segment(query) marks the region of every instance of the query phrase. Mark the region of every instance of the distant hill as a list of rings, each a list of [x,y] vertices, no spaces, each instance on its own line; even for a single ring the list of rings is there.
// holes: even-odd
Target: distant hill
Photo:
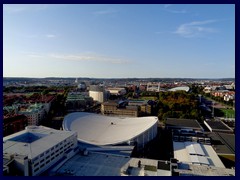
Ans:
[[[74,80],[77,78],[79,81],[84,80],[114,80],[112,81],[117,80],[121,81],[122,80],[127,81],[125,80],[132,81],[150,81],[154,82],[169,81],[198,81],[205,80],[212,81],[210,80],[217,81],[235,81],[235,78],[97,78],[79,77],[74,78],[70,77],[55,77],[37,78],[19,77],[3,77],[3,81],[24,81],[41,80]]]

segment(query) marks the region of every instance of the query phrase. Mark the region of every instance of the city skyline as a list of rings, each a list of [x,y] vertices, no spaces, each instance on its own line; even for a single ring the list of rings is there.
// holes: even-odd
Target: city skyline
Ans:
[[[235,78],[235,5],[231,4],[213,5],[193,5],[187,4],[177,5],[166,4],[144,5],[50,5],[19,5],[3,4],[3,77],[79,77],[102,78]]]

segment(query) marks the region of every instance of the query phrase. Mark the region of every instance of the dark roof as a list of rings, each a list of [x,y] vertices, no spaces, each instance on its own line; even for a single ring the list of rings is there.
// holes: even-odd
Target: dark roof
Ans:
[[[170,170],[170,162],[166,161],[159,160],[158,163],[158,167],[156,168],[163,170]]]
[[[231,131],[233,130],[229,128],[226,124],[221,121],[215,121],[209,120],[205,122],[214,130],[222,130]]]
[[[224,143],[226,145],[233,151],[235,152],[235,135],[234,134],[220,133],[216,133],[222,140]]]
[[[202,129],[202,128],[198,122],[196,121],[198,120],[192,119],[181,119],[171,118],[167,118],[166,122],[166,126],[169,126],[177,128],[197,128]]]
[[[27,117],[24,115],[17,115],[13,116],[4,118],[4,123],[8,123],[13,122],[19,120],[27,120]]]
[[[235,136],[234,134],[220,133],[210,132],[212,133],[207,133],[207,136],[211,139],[211,143],[216,152],[216,153],[223,154],[235,154]]]

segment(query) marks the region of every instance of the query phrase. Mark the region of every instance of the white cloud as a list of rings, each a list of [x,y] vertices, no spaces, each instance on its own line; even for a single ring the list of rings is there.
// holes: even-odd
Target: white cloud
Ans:
[[[82,61],[87,61],[104,62],[114,64],[124,64],[129,63],[129,61],[118,58],[114,58],[100,55],[90,55],[92,54],[87,55],[83,55],[67,54],[68,55],[60,54],[51,54],[50,57],[57,59],[69,60]]]
[[[47,34],[46,37],[49,38],[55,38],[57,36],[53,34]]]
[[[45,56],[34,54],[29,54],[26,56],[30,57],[35,58],[43,58]]]
[[[119,11],[112,9],[108,9],[106,10],[96,11],[92,13],[96,15],[101,15],[112,14],[116,13]]]
[[[100,62],[114,64],[127,64],[131,62],[129,60],[125,60],[120,58],[108,57],[109,56],[98,55],[93,53],[77,54],[63,54],[57,53],[47,54],[43,54],[32,52],[22,52],[20,53],[24,54],[29,57],[36,58],[40,58],[57,59],[69,61],[87,61]]]
[[[217,20],[207,20],[205,21],[195,21],[188,23],[187,23],[180,25],[174,33],[179,35],[183,37],[189,38],[196,37],[201,37],[206,34],[211,33],[217,32],[216,29],[209,27],[205,27],[205,25],[208,25],[217,22]]]

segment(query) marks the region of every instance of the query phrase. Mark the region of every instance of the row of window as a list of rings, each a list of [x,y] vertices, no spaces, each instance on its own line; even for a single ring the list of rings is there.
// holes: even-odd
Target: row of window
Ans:
[[[65,148],[61,150],[58,149],[54,154],[54,151],[51,155],[52,155],[50,160],[50,156],[49,154],[44,160],[43,158],[40,162],[36,162],[38,163],[34,164],[33,168],[35,169],[33,169],[34,173],[35,173],[41,169],[45,166],[49,164],[49,163],[57,158],[65,152],[72,146],[75,144],[72,144],[74,143],[70,144]],[[47,160],[46,161],[46,162],[43,161]]]
[[[64,152],[65,151],[72,146],[74,146],[74,141],[71,142],[67,142],[63,147],[63,145],[61,142],[61,147],[60,144],[58,144],[55,146],[50,149],[52,150],[48,150],[44,153],[40,154],[41,155],[37,157],[32,160],[32,163],[35,164],[36,160],[37,162],[39,158],[40,159],[40,163],[46,159],[50,158],[50,155],[51,157],[55,155],[54,154],[59,152],[60,150],[62,154],[64,148]],[[44,156],[44,155],[46,155],[45,159]],[[60,145],[60,148],[57,147],[59,147]],[[55,149],[57,150],[54,150]],[[51,151],[51,154],[50,153]]]

